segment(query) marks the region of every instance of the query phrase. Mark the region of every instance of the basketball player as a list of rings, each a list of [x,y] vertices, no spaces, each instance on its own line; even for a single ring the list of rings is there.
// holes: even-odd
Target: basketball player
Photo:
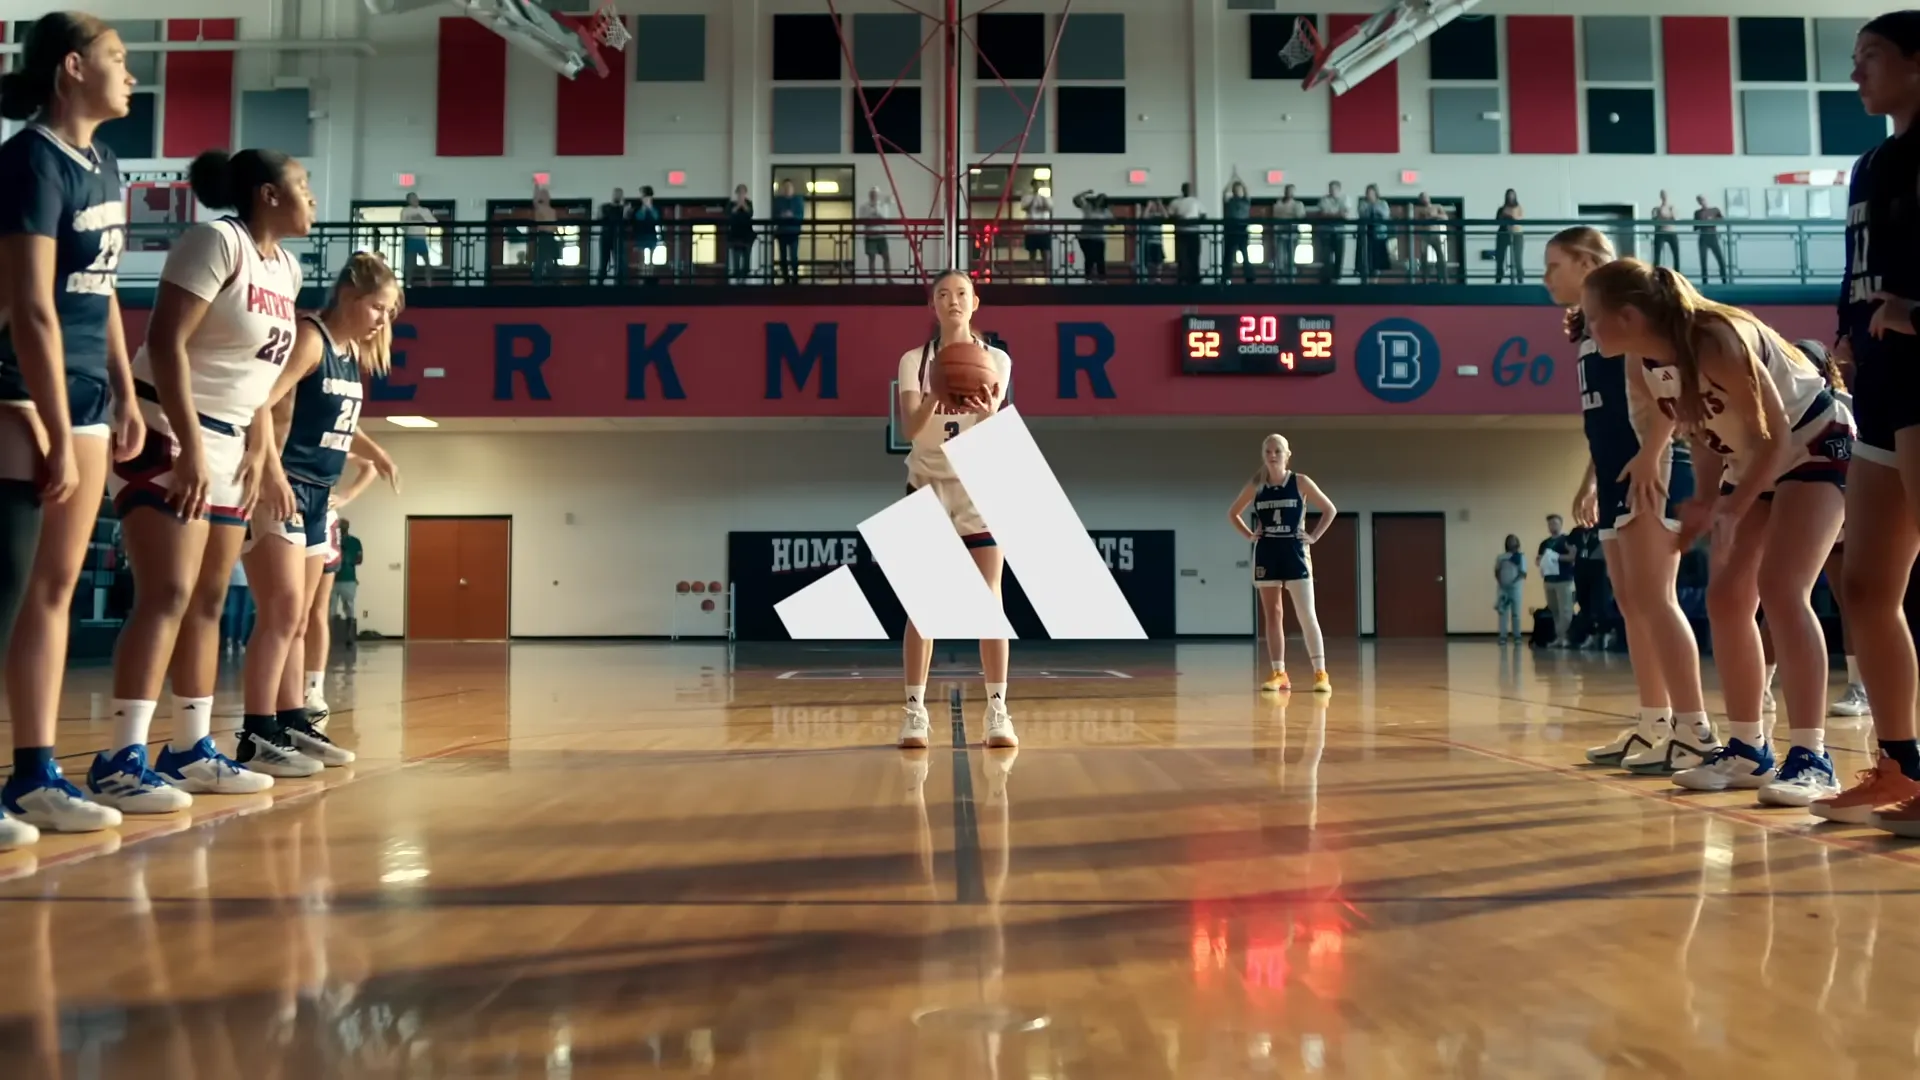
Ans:
[[[370,486],[377,474],[365,459],[349,454],[349,463],[355,469],[353,478],[330,495],[327,523],[329,549],[323,567],[323,574],[304,628],[301,651],[290,654],[288,664],[304,661],[304,704],[310,721],[317,730],[325,732],[330,710],[324,696],[325,670],[331,647],[330,615],[335,582],[343,560],[340,510]]]
[[[1815,804],[1814,814],[1831,820],[1875,824],[1900,836],[1920,837],[1920,749],[1915,730],[1916,682],[1920,682],[1913,642],[1902,605],[1920,543],[1920,341],[1916,340],[1913,307],[1920,294],[1920,204],[1920,135],[1912,130],[1920,109],[1920,11],[1889,12],[1870,21],[1856,36],[1853,77],[1867,113],[1892,118],[1894,135],[1862,158],[1852,173],[1846,242],[1848,267],[1839,302],[1837,356],[1854,367],[1854,395],[1859,414],[1858,460],[1846,499],[1850,531],[1843,586],[1863,685],[1871,703],[1881,759],[1845,792]]]
[[[1309,478],[1292,470],[1290,444],[1282,435],[1272,434],[1263,439],[1261,467],[1243,488],[1229,512],[1237,529],[1254,544],[1253,575],[1266,629],[1271,673],[1260,688],[1268,693],[1292,690],[1284,661],[1285,633],[1282,595],[1291,594],[1314,674],[1313,693],[1331,693],[1331,685],[1325,666],[1324,640],[1315,610],[1310,548],[1336,520],[1337,508]],[[1312,533],[1303,532],[1304,516],[1309,504],[1322,516]],[[1248,526],[1245,514],[1251,506],[1257,528]]]
[[[134,605],[114,651],[113,749],[96,757],[87,779],[93,799],[128,813],[167,813],[189,806],[192,794],[250,794],[272,787],[271,776],[243,769],[216,749],[211,735],[212,697],[218,662],[218,607],[193,599],[224,595],[274,439],[267,398],[293,346],[301,273],[297,257],[281,241],[307,235],[315,209],[304,167],[279,151],[248,149],[232,155],[210,150],[195,159],[188,174],[198,203],[231,215],[194,226],[175,241],[167,257],[145,345],[134,359],[135,387],[147,425],[147,441],[140,455],[116,466],[110,484],[134,579]],[[173,663],[175,730],[154,769],[147,768],[147,738],[170,657]]]
[[[31,123],[0,146],[0,400],[0,480],[0,637],[6,644],[5,680],[14,748],[13,772],[0,791],[0,849],[33,843],[40,829],[86,833],[120,825],[118,810],[87,801],[54,761],[54,739],[74,589],[95,528],[111,450],[120,460],[137,452],[144,438],[116,294],[116,271],[125,241],[125,208],[115,156],[95,135],[101,123],[126,116],[134,80],[127,71],[125,46],[116,32],[95,15],[54,11],[35,20],[12,70],[0,78],[0,118]]]
[[[1626,258],[1597,268],[1586,278],[1583,308],[1589,332],[1602,352],[1642,357],[1646,385],[1692,440],[1700,475],[1721,478],[1680,508],[1680,546],[1689,547],[1703,533],[1711,533],[1713,565],[1706,594],[1715,654],[1728,710],[1730,738],[1701,764],[1675,774],[1675,784],[1690,789],[1760,788],[1763,803],[1802,807],[1839,790],[1824,743],[1827,646],[1810,601],[1811,590],[1840,529],[1852,435],[1851,417],[1810,361],[1749,313],[1707,300],[1679,272]],[[1791,730],[1791,748],[1778,765],[1762,725],[1763,653],[1756,616],[1764,605],[1776,646],[1782,693]],[[1635,478],[1635,495],[1651,506],[1653,497]]]
[[[1869,703],[1859,679],[1857,659],[1852,647],[1843,593],[1845,523],[1843,518],[1841,532],[1821,571],[1827,582],[1840,620],[1843,649],[1845,656],[1848,684],[1845,694],[1829,707],[1829,716],[1865,716],[1870,710]],[[1848,389],[1848,380],[1841,365],[1824,344],[1810,340],[1797,340],[1793,343],[1820,368],[1836,398],[1852,412],[1854,399]]]
[[[273,472],[291,486],[294,510],[284,521],[253,521],[244,561],[259,613],[245,658],[245,705],[237,759],[247,767],[276,776],[301,777],[354,761],[354,754],[333,744],[308,718],[300,676],[301,640],[330,546],[327,528],[328,499],[350,452],[366,459],[398,490],[398,477],[390,458],[358,426],[363,399],[362,374],[385,375],[390,363],[391,324],[403,302],[395,275],[379,254],[355,252],[340,274],[324,312],[300,320],[292,355],[273,387],[274,430],[288,432]]]
[[[992,592],[1000,596],[1003,556],[946,458],[944,443],[989,417],[1004,404],[1011,373],[1011,357],[973,333],[970,321],[980,302],[969,276],[961,270],[946,270],[933,280],[931,304],[938,328],[931,340],[904,353],[898,366],[899,411],[912,446],[907,458],[909,492],[931,485]],[[956,408],[935,393],[935,356],[946,345],[971,342],[986,350],[999,369],[998,383]],[[897,744],[903,748],[927,747],[931,724],[924,698],[934,642],[922,636],[909,619],[905,630],[904,657],[906,712]],[[980,651],[987,696],[985,746],[1013,747],[1019,744],[1006,704],[1010,648],[1007,640],[980,640]]]
[[[1714,746],[1701,684],[1699,650],[1690,624],[1677,599],[1676,582],[1681,552],[1673,543],[1680,526],[1675,504],[1692,496],[1694,484],[1690,456],[1673,442],[1673,423],[1645,392],[1634,393],[1626,356],[1602,354],[1591,339],[1579,307],[1588,274],[1616,258],[1611,242],[1595,228],[1578,226],[1558,232],[1547,244],[1543,282],[1555,302],[1568,309],[1567,334],[1579,351],[1578,367],[1583,423],[1591,457],[1573,503],[1573,519],[1599,530],[1604,558],[1623,621],[1639,702],[1637,723],[1606,744],[1588,749],[1585,757],[1594,764],[1657,773],[1670,772],[1676,759],[1685,767],[1703,762]],[[1637,514],[1629,498],[1629,479],[1637,463],[1656,490],[1656,513]],[[1683,733],[1678,743],[1671,738],[1676,727]]]

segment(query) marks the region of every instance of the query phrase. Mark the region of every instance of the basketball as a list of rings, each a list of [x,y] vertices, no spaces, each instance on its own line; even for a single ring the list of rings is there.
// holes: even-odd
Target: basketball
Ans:
[[[998,368],[989,352],[976,343],[969,341],[950,344],[940,349],[935,359],[938,382],[937,391],[943,393],[946,404],[957,406],[970,397],[984,397],[999,380]]]

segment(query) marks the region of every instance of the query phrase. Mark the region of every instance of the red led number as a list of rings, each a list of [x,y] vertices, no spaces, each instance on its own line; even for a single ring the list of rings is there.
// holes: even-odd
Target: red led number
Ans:
[[[1331,358],[1333,345],[1331,331],[1303,331],[1301,335],[1301,351],[1307,359],[1324,359]]]
[[[1239,339],[1243,344],[1268,344],[1277,342],[1279,335],[1279,320],[1277,316],[1241,316],[1239,326]]]
[[[1216,331],[1190,331],[1187,336],[1187,341],[1190,358],[1219,358],[1220,334]]]

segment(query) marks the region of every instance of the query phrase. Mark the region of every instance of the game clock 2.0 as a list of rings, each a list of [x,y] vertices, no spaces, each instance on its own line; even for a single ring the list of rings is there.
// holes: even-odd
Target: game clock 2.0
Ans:
[[[1199,374],[1247,374],[1322,375],[1334,372],[1334,317],[1322,315],[1186,315],[1181,321],[1180,340],[1183,372]]]

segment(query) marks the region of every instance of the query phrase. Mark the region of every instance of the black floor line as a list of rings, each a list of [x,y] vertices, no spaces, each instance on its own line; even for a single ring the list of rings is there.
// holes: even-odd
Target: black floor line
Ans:
[[[955,687],[949,692],[953,753],[952,757],[956,902],[976,904],[985,902],[983,868],[968,742],[964,720],[961,688]]]

